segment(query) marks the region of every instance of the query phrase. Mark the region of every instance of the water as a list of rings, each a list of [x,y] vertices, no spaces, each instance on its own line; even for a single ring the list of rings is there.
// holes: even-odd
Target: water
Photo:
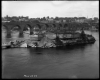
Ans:
[[[2,50],[2,77],[5,78],[40,78],[99,78],[99,33],[97,32],[92,32],[86,31],[86,33],[91,34],[96,38],[96,42],[93,44],[89,44],[85,46],[75,47],[65,49],[61,50],[53,49],[38,49],[40,50],[32,49],[22,48],[10,49]],[[5,33],[3,33],[2,36],[2,42],[18,39],[22,39],[23,38],[18,38],[18,33],[12,35],[12,38],[9,39],[5,38]],[[24,34],[24,38],[29,39],[28,34]]]

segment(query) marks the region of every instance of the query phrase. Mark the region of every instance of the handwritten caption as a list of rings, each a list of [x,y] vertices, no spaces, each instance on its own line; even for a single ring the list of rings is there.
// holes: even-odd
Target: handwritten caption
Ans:
[[[37,75],[24,75],[24,77],[37,77]]]

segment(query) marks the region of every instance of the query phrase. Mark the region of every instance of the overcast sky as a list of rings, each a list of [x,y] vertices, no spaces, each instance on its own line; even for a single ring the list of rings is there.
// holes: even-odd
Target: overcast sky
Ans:
[[[50,17],[57,17],[55,16],[62,17],[87,17],[88,15],[88,18],[93,17],[99,17],[99,1],[2,1],[2,15],[3,17],[7,15],[10,16],[29,16],[30,18],[45,17],[49,16]]]

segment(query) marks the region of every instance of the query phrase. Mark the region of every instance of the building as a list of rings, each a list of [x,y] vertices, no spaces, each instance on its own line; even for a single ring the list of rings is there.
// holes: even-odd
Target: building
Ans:
[[[54,22],[54,19],[50,18],[46,20],[49,22]]]

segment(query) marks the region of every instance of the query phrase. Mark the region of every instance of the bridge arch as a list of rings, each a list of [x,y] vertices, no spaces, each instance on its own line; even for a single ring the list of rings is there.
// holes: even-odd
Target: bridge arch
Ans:
[[[11,27],[11,31],[15,30],[20,31],[22,29],[20,25],[14,25]]]
[[[19,33],[19,37],[23,37],[23,25],[15,24],[17,25],[12,25],[11,29],[12,33],[13,31],[18,31]],[[15,29],[16,30],[14,30],[14,29]]]
[[[6,25],[2,25],[2,31],[5,30],[6,30],[7,32],[8,28]]]
[[[45,24],[46,26],[46,30],[50,27],[49,24]]]
[[[45,24],[41,24],[41,30],[46,30],[46,25]]]
[[[50,24],[54,27],[52,28],[56,28],[57,27],[56,24]]]
[[[63,27],[61,23],[59,23],[58,29],[62,29]]]
[[[8,27],[6,25],[2,25],[2,37],[7,37]]]
[[[38,28],[39,29],[43,28],[42,27],[40,24],[36,24],[36,25]]]
[[[52,23],[50,23],[50,30],[52,31],[56,29],[57,28],[56,24]]]
[[[3,24],[2,27],[2,31],[5,33],[7,34],[5,34],[7,38],[11,38],[11,27],[8,25]]]
[[[64,26],[64,28],[68,28],[68,24],[64,24],[63,28]]]
[[[23,31],[25,31],[29,30],[29,32],[32,28],[33,27],[29,24],[25,24],[24,28],[23,26]]]
[[[63,24],[59,23],[59,26],[62,27],[62,25]]]
[[[41,24],[37,23],[35,23],[34,25],[33,23],[31,30],[30,29],[30,34],[31,36],[34,32],[34,34],[38,34],[40,32],[42,27]]]

